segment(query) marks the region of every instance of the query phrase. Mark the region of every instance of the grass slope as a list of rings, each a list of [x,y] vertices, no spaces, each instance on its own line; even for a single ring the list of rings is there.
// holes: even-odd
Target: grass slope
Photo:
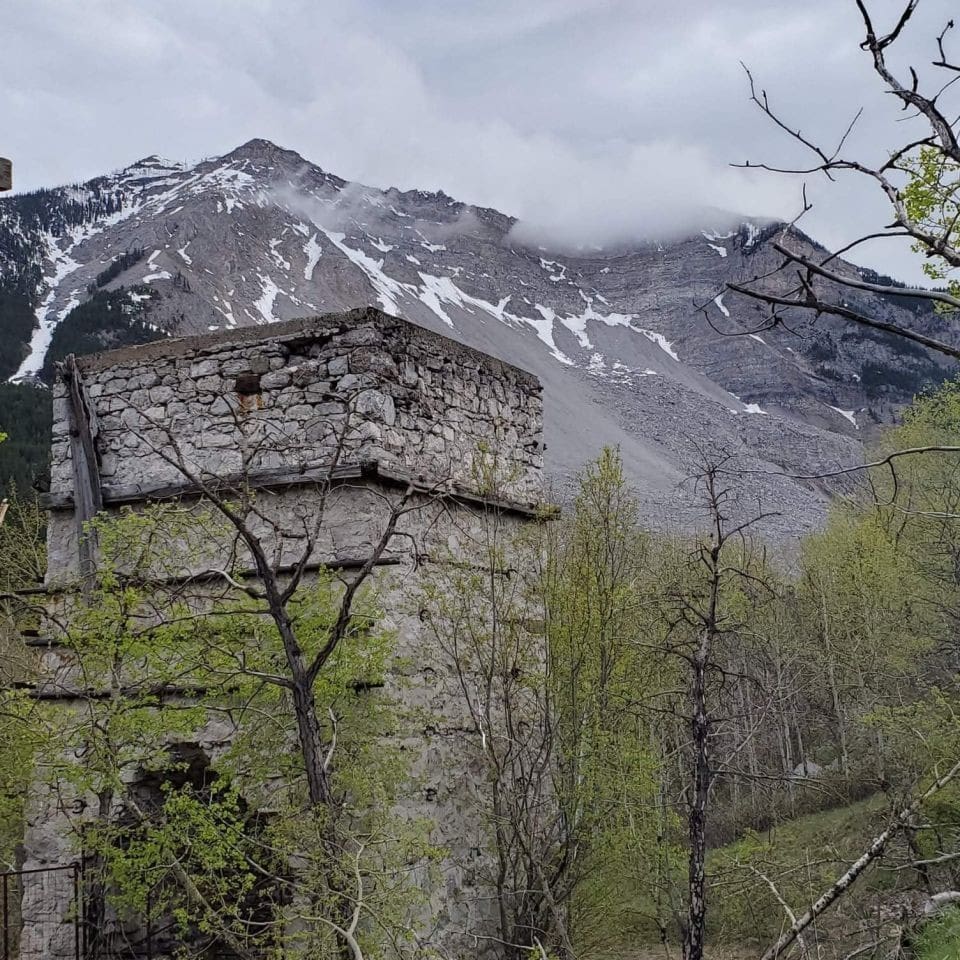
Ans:
[[[735,842],[712,851],[709,857],[710,890],[709,957],[713,960],[756,957],[777,938],[789,921],[777,895],[781,896],[798,916],[860,856],[872,838],[886,825],[890,811],[886,797],[878,795],[862,801],[785,821],[762,833],[751,832]],[[915,871],[893,869],[892,864],[909,859],[903,839],[896,839],[888,849],[888,864],[870,869],[833,909],[805,936],[810,955],[825,960],[842,960],[858,947],[874,939],[897,922],[901,908],[913,914],[926,897]],[[619,909],[616,918],[634,917],[633,923],[619,925],[595,956],[619,960],[644,960],[679,956],[679,950],[665,951],[649,918],[655,913],[648,894],[638,894],[630,909]],[[960,960],[960,911],[953,926],[929,928],[933,953],[918,955],[918,960]],[[616,902],[624,889],[623,876],[607,877],[612,902]],[[685,876],[678,870],[675,883],[681,890]],[[768,880],[777,888],[775,895]]]
[[[925,926],[913,944],[913,950],[916,960],[957,960],[960,956],[960,909],[955,908],[947,912]]]

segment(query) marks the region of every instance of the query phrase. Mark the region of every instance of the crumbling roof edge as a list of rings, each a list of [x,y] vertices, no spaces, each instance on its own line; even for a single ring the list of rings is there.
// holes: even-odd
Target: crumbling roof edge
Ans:
[[[383,326],[401,325],[415,331],[416,337],[443,342],[446,349],[468,355],[488,366],[499,366],[514,371],[527,379],[530,384],[540,388],[539,378],[529,371],[413,322],[384,312],[374,307],[363,307],[341,312],[309,316],[262,326],[247,326],[211,333],[164,339],[77,357],[77,364],[84,372],[95,372],[132,363],[142,363],[150,360],[183,357],[199,357],[216,353],[232,344],[250,344],[258,342],[284,342],[318,338],[342,332],[344,327],[366,322]]]

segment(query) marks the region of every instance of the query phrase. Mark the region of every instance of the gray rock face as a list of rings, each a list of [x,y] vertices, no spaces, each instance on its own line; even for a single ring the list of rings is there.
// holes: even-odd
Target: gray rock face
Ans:
[[[921,350],[909,350],[830,320],[788,316],[785,325],[767,332],[757,305],[723,294],[725,281],[763,275],[777,263],[768,241],[776,225],[732,222],[678,242],[641,244],[610,250],[549,251],[516,242],[513,218],[436,193],[374,189],[346,182],[265,141],[253,141],[224,156],[187,167],[150,158],[80,189],[116,199],[119,208],[72,229],[31,231],[16,197],[0,204],[0,277],[12,276],[24,261],[5,254],[16,239],[42,269],[36,334],[21,375],[38,368],[51,330],[87,295],[87,286],[118,254],[136,245],[145,249],[144,257],[107,286],[145,284],[158,294],[146,304],[151,322],[173,335],[220,331],[371,304],[528,369],[544,382],[547,475],[564,497],[577,470],[605,444],[618,445],[654,525],[671,525],[688,519],[691,497],[679,483],[693,472],[704,451],[731,453],[744,472],[738,483],[749,499],[783,515],[768,522],[768,532],[784,537],[818,524],[826,501],[820,486],[784,478],[782,474],[811,474],[849,464],[860,456],[860,440],[926,382],[943,378],[948,369]],[[933,326],[933,315],[909,311],[896,302],[863,294],[856,305],[874,315],[906,325]],[[324,374],[332,384],[361,374],[337,363]],[[480,398],[493,417],[503,399],[494,394]],[[400,369],[400,383],[416,391],[413,372]],[[795,231],[791,242],[812,250],[812,241]],[[371,369],[382,363],[373,344],[369,345]],[[384,429],[391,411],[383,404]]]

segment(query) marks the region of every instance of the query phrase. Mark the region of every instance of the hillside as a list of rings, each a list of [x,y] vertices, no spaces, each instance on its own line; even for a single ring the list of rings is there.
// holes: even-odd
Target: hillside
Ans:
[[[226,155],[186,167],[153,157],[81,185],[0,200],[0,374],[17,382],[50,378],[55,358],[149,339],[249,325],[371,304],[532,370],[545,383],[547,469],[562,496],[573,474],[604,444],[618,445],[653,524],[670,525],[688,520],[682,484],[705,449],[735,454],[745,493],[784,515],[771,523],[770,532],[791,535],[819,524],[826,500],[820,485],[770,475],[781,473],[811,474],[858,458],[861,439],[922,387],[951,372],[938,358],[830,321],[788,316],[777,330],[765,331],[759,307],[723,294],[725,281],[762,275],[777,262],[768,240],[781,226],[719,215],[694,236],[608,249],[553,250],[531,245],[522,226],[504,213],[463,203],[440,192],[380,190],[348,182],[267,141],[254,140]],[[864,293],[861,309],[894,322],[924,327],[934,316]],[[813,241],[794,231],[792,242],[808,247]]]

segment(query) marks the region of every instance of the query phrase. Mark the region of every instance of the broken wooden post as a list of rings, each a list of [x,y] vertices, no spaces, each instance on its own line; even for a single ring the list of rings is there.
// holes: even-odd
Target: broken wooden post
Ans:
[[[81,372],[77,365],[75,355],[71,354],[58,366],[60,375],[67,388],[67,399],[70,420],[71,454],[74,495],[74,514],[77,528],[80,576],[84,592],[89,592],[94,584],[96,568],[96,536],[86,525],[103,509],[99,464],[96,448],[97,426],[96,416],[87,396]]]

